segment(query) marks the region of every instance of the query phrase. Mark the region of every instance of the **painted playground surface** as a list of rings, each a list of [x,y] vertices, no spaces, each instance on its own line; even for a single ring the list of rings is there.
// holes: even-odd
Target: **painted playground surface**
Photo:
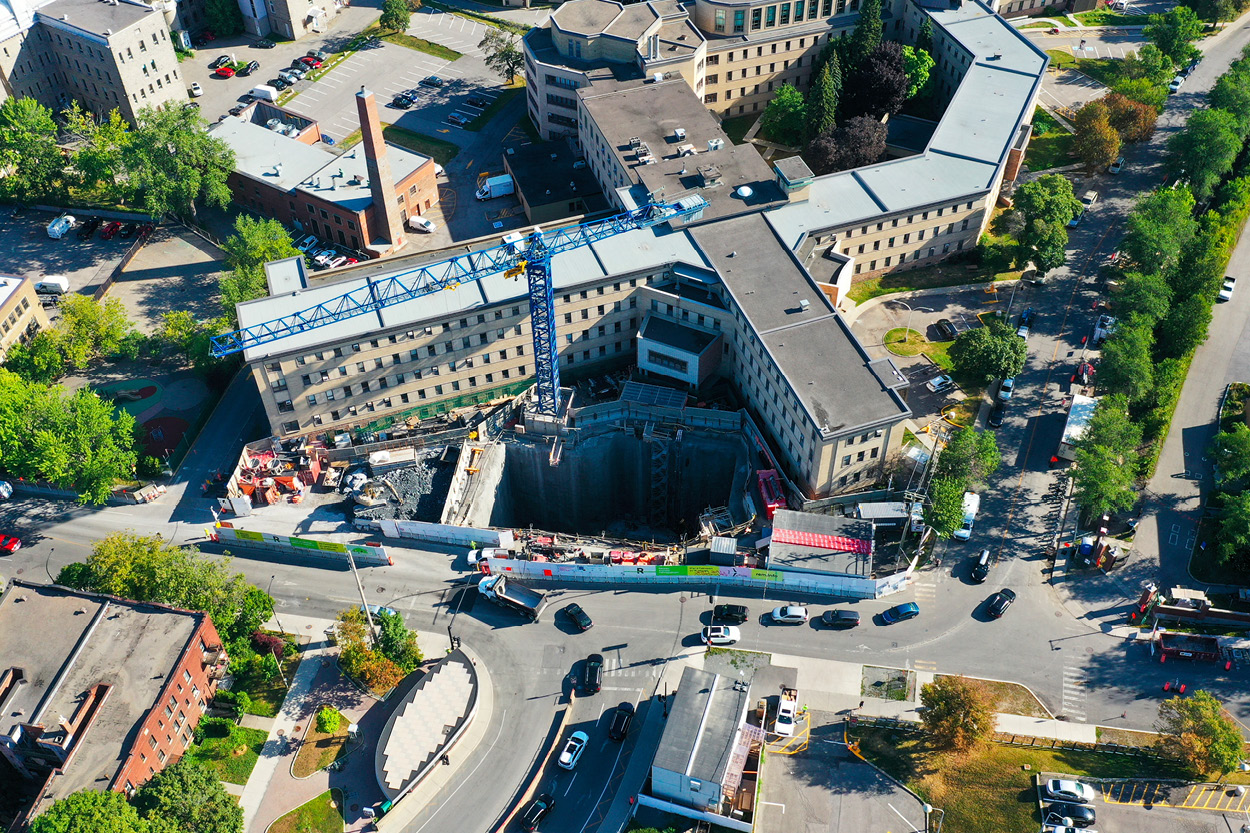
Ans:
[[[155,456],[175,466],[185,454],[207,414],[213,400],[211,391],[197,374],[190,370],[178,372],[164,378],[136,378],[107,383],[93,389],[102,396],[112,398],[116,407],[123,409],[134,417],[139,427],[141,444],[145,454]]]

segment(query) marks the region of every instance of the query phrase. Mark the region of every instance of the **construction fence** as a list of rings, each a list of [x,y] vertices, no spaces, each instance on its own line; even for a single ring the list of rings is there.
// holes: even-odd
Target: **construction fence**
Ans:
[[[304,539],[288,536],[237,529],[226,522],[220,522],[205,533],[211,540],[226,545],[263,550],[300,559],[309,559],[344,568],[348,566],[348,555],[360,566],[391,566],[394,562],[381,545],[370,542],[365,544],[345,544],[337,542]]]

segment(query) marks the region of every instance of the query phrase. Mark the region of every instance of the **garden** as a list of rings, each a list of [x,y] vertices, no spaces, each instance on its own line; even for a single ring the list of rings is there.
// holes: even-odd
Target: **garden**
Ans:
[[[195,742],[187,751],[186,756],[200,763],[222,781],[239,785],[246,784],[268,736],[266,731],[241,727],[226,718],[204,717],[195,730]]]

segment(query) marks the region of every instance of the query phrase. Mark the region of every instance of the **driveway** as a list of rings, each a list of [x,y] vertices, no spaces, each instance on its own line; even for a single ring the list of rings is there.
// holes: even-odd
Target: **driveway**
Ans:
[[[216,246],[185,227],[178,225],[167,225],[157,228],[110,288],[108,296],[120,299],[138,328],[149,336],[159,330],[163,313],[175,310],[188,310],[198,320],[210,320],[222,314],[218,284],[225,255]]]
[[[111,240],[102,240],[97,230],[89,241],[78,240],[76,228],[58,240],[47,236],[46,227],[58,214],[29,210],[14,215],[12,206],[3,208],[4,221],[0,226],[0,269],[3,273],[37,280],[46,275],[62,275],[69,279],[70,291],[91,295],[112,272],[135,240],[116,237]],[[73,210],[73,214],[81,225],[93,215],[89,210]]]

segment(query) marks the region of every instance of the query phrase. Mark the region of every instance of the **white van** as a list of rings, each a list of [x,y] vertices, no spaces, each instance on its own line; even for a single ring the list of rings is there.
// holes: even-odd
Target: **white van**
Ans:
[[[964,517],[961,527],[953,533],[953,537],[958,540],[969,540],[979,508],[979,495],[971,492],[965,492],[963,499],[963,505]]]
[[[272,102],[276,102],[278,95],[278,91],[274,87],[267,85],[259,85],[250,90],[250,95],[256,99],[260,99]]]
[[[69,281],[65,276],[53,275],[47,275],[34,283],[34,290],[37,294],[52,295],[61,295],[69,292]]]
[[[76,221],[74,217],[70,215],[62,215],[51,222],[47,227],[47,233],[50,238],[55,239],[61,239],[71,229],[76,225]]]

